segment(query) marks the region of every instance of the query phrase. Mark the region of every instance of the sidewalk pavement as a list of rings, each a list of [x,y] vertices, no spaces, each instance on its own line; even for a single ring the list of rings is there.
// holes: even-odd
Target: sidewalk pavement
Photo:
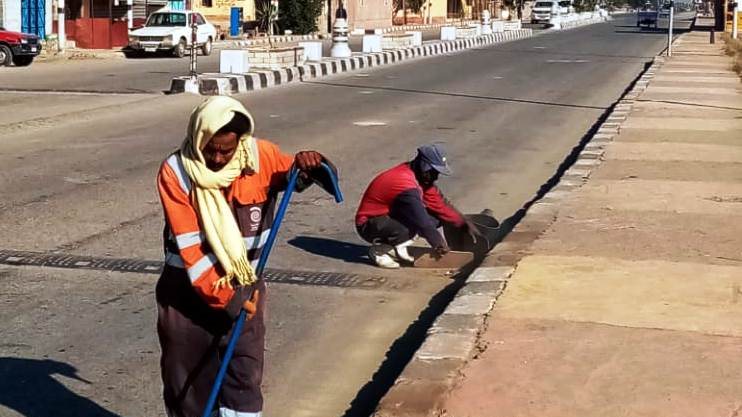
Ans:
[[[737,75],[730,71],[730,59],[722,54],[723,41],[710,46],[708,32],[692,32],[680,37],[674,46],[674,55],[661,65],[646,89],[627,106],[626,118],[615,126],[616,135],[602,147],[587,147],[605,153],[592,164],[583,165],[588,181],[569,190],[552,192],[545,202],[532,206],[553,213],[553,223],[526,249],[480,334],[477,355],[461,371],[457,386],[447,395],[436,415],[462,417],[690,416],[742,416],[742,91]],[[614,112],[611,119],[623,119],[622,112]]]
[[[69,60],[100,60],[104,59],[108,60],[115,59],[125,59],[125,56],[121,48],[111,49],[93,49],[67,48],[62,54],[55,51],[43,50],[41,54],[37,57],[37,62],[47,62]]]

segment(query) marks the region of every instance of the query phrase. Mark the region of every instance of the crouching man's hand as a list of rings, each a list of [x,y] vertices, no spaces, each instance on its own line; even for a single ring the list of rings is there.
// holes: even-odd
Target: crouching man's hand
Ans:
[[[438,246],[433,249],[433,251],[432,255],[436,260],[441,258],[444,255],[449,252],[450,252],[450,248],[445,245],[441,245],[443,246]]]

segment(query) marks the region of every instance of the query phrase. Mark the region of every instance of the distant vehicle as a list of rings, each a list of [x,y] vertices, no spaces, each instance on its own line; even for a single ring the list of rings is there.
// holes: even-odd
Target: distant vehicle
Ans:
[[[647,4],[643,9],[638,12],[637,17],[637,27],[641,27],[643,26],[648,27],[652,26],[656,29],[658,27],[659,11],[651,9]]]
[[[536,2],[532,8],[531,23],[548,23],[553,15],[559,14],[560,15],[566,15],[574,12],[574,8],[572,4],[572,0],[541,0]]]
[[[6,30],[0,26],[0,66],[8,66],[14,64],[19,67],[30,65],[35,57],[40,53],[42,47],[36,35],[16,32]]]
[[[191,23],[195,21],[197,26],[196,47],[200,49],[203,55],[210,55],[217,34],[214,26],[210,23],[199,13],[188,11],[179,11],[161,10],[149,16],[144,27],[130,32],[128,46],[124,51],[127,56],[132,56],[165,51],[170,51],[175,57],[183,57],[191,45],[192,33]]]

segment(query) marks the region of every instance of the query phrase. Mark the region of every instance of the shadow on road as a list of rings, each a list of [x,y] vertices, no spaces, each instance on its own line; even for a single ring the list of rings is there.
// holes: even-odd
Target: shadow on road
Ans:
[[[15,411],[26,417],[120,417],[119,415],[105,409],[94,402],[75,393],[58,381],[53,375],[74,379],[89,384],[90,383],[77,375],[77,369],[69,364],[48,359],[31,359],[7,357],[0,357],[0,405]]]
[[[636,34],[657,35],[655,34],[663,35],[667,35],[667,28],[643,28],[639,30],[617,30],[613,33],[628,34]]]
[[[288,241],[288,244],[313,254],[325,257],[332,258],[351,263],[370,263],[367,256],[368,250],[368,246],[325,238],[306,236],[299,236]]]

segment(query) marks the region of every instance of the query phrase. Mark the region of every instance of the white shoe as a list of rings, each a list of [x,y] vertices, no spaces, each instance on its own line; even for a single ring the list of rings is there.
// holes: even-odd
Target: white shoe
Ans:
[[[392,246],[384,244],[377,244],[369,247],[369,256],[372,261],[378,266],[383,268],[392,269],[398,268],[400,267],[399,263],[394,260],[391,254],[394,250]]]
[[[413,244],[413,240],[409,240],[407,241],[394,247],[394,249],[396,254],[398,258],[402,260],[410,263],[414,263],[415,259],[407,252],[407,247]]]

